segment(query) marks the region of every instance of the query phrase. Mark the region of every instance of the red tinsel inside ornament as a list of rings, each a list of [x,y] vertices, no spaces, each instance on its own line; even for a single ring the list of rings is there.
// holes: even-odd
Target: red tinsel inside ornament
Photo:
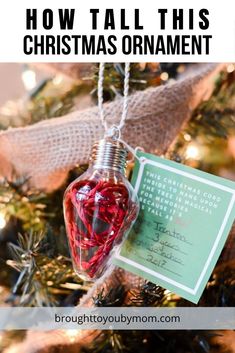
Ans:
[[[131,222],[135,219],[137,210],[136,204],[131,201],[128,190],[124,184],[120,183],[117,184],[112,181],[96,180],[83,180],[73,183],[65,195],[65,217],[71,252],[75,266],[78,270],[87,274],[89,278],[100,276],[102,273],[109,254],[115,244],[121,241],[123,235],[129,227]]]

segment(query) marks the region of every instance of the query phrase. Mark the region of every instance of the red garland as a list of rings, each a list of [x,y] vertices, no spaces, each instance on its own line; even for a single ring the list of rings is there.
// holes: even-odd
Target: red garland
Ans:
[[[134,219],[138,210],[138,206],[133,202],[125,185],[121,183],[117,184],[101,180],[97,181],[98,180],[84,180],[73,183],[66,193],[64,202],[66,226],[68,235],[71,253],[74,263],[79,272],[85,272],[89,278],[99,277],[104,271],[108,256],[114,245],[118,244]]]

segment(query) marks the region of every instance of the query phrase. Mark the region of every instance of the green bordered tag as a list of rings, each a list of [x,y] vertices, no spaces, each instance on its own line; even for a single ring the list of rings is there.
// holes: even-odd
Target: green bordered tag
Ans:
[[[235,183],[231,181],[167,160],[145,153],[139,153],[141,162],[136,163],[133,174],[132,183],[139,197],[140,203],[140,213],[134,226],[121,248],[115,256],[113,261],[117,265],[165,288],[197,304],[222,250],[234,220],[235,216]]]

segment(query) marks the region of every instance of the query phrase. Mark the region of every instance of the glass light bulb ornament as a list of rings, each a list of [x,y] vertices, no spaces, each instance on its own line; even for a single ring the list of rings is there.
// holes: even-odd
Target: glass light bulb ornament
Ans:
[[[94,144],[91,155],[91,161],[88,170],[82,175],[70,184],[65,192],[64,199],[64,214],[66,227],[70,250],[74,268],[78,275],[84,279],[92,281],[102,276],[108,265],[112,250],[120,244],[124,237],[129,231],[137,217],[139,209],[139,204],[137,196],[132,186],[125,176],[126,161],[128,152],[122,143],[114,137],[107,137]]]

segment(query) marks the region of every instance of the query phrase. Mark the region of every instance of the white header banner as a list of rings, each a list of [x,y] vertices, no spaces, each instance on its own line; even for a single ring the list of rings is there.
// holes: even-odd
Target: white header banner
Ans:
[[[66,1],[60,0],[23,0],[19,1],[8,0],[1,3],[0,20],[0,45],[1,49],[0,62],[127,62],[155,61],[160,62],[235,62],[235,0],[228,0],[224,2],[211,0],[180,0],[176,1],[172,0],[147,1],[139,0],[131,1],[117,0],[88,0],[84,1],[70,0]]]

